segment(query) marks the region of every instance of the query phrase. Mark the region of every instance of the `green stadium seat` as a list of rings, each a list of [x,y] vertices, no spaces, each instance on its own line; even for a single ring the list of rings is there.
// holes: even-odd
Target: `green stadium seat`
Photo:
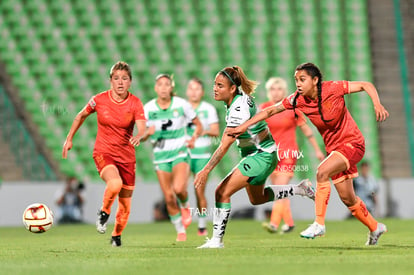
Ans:
[[[198,15],[197,18],[199,22],[199,26],[204,27],[202,26],[207,26],[210,28],[214,28],[219,30],[223,29],[222,28],[222,23],[219,16],[218,10],[219,10],[218,6],[220,6],[215,2],[217,1],[197,1],[197,3],[195,3],[195,9]],[[229,27],[227,26],[223,26],[224,27]]]
[[[29,1],[17,0],[13,1],[0,1],[0,59],[4,64],[35,122],[45,137],[51,135],[64,136],[75,115],[87,102],[92,95],[108,89],[108,68],[120,59],[128,62],[132,67],[133,81],[131,90],[142,98],[144,103],[156,96],[153,91],[155,75],[161,72],[175,73],[178,94],[183,96],[188,79],[196,75],[211,85],[217,71],[224,66],[236,64],[243,66],[249,76],[262,82],[261,89],[268,76],[279,75],[288,79],[290,86],[294,90],[292,78],[294,68],[299,62],[312,61],[321,66],[327,78],[371,78],[366,2],[357,0],[337,1],[264,0],[250,1],[190,1],[180,0],[167,2],[154,0],[132,1],[78,1],[52,0]],[[82,138],[77,152],[64,162],[60,160],[60,146],[57,141],[47,140],[48,145],[65,172],[80,173],[99,180],[92,161],[87,159],[90,148],[96,134],[96,115],[89,117],[84,126],[89,131]],[[152,149],[145,144],[136,156],[140,167],[146,167],[137,173],[147,178],[156,178],[152,166],[148,159]],[[51,115],[53,119],[46,120],[40,107],[45,102],[57,105],[71,106],[71,116]],[[367,122],[363,121],[361,127],[373,127]],[[308,150],[308,145],[301,141],[300,146]],[[263,96],[258,94],[258,99],[264,100]]]
[[[17,13],[22,10],[22,4],[18,2],[17,3],[13,1],[1,1],[0,4],[0,11],[2,11],[4,13],[12,14]]]

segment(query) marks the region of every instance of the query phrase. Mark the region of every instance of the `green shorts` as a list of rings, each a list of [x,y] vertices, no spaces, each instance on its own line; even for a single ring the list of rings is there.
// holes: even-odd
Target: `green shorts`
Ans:
[[[189,157],[187,156],[183,157],[181,157],[174,160],[170,162],[161,163],[157,164],[155,164],[155,170],[157,171],[159,170],[171,173],[174,166],[178,164],[183,162],[188,163],[189,163]]]
[[[190,162],[190,171],[195,174],[196,174],[201,171],[208,162],[209,160],[209,158],[203,158],[199,159],[191,159]]]
[[[267,178],[274,170],[277,164],[277,156],[276,152],[270,153],[260,151],[255,154],[249,155],[242,159],[237,166],[243,175],[249,177],[248,182],[252,185],[261,185],[265,184]]]

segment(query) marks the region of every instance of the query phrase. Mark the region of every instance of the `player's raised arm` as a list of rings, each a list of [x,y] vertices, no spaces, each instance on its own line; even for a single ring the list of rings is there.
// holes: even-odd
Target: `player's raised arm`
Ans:
[[[276,104],[268,107],[259,112],[254,116],[250,119],[241,125],[235,128],[227,128],[225,132],[226,134],[230,136],[237,137],[243,133],[246,132],[249,127],[274,115],[287,109],[283,106],[282,102],[280,102]]]
[[[385,108],[380,102],[380,99],[377,90],[373,84],[369,82],[359,81],[355,81],[353,82],[349,82],[349,85],[350,93],[352,93],[364,91],[369,95],[373,103],[377,121],[384,121],[389,117],[389,113],[388,112]]]

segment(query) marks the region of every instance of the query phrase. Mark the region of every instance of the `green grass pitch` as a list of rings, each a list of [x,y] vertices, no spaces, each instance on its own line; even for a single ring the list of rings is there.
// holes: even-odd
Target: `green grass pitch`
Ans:
[[[204,238],[197,236],[195,223],[188,228],[188,241],[181,243],[175,242],[175,233],[171,223],[129,224],[122,235],[123,244],[122,248],[112,248],[109,243],[110,233],[114,225],[108,225],[108,232],[103,235],[97,233],[93,225],[67,225],[55,226],[48,232],[41,234],[34,234],[27,231],[22,227],[0,227],[0,274],[144,274],[331,274],[414,274],[414,220],[383,219],[389,232],[382,236],[378,246],[366,248],[367,229],[356,220],[334,221],[327,221],[327,235],[313,240],[299,238],[299,232],[307,226],[308,222],[297,222],[295,230],[289,234],[269,234],[261,228],[260,222],[249,220],[230,220],[226,232],[224,249],[195,249],[204,242]]]

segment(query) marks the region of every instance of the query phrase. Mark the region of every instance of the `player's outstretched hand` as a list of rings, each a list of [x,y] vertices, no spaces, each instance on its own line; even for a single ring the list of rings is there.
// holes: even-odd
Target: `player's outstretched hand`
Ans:
[[[192,138],[188,140],[187,139],[186,144],[187,148],[192,149],[194,148],[195,144],[195,140]]]
[[[66,140],[64,143],[62,151],[62,158],[65,159],[67,158],[67,154],[68,152],[72,147],[73,146],[72,141],[70,141]]]
[[[380,122],[384,121],[389,117],[389,113],[388,112],[383,105],[379,104],[375,106],[374,107],[376,115],[376,120]]]
[[[135,146],[139,146],[140,144],[141,137],[139,136],[134,136],[132,137],[131,137],[129,141],[131,144]]]
[[[242,134],[247,131],[247,127],[245,127],[242,125],[239,126],[235,128],[227,128],[226,127],[224,135],[225,133],[228,137],[229,136],[236,138]]]
[[[207,181],[208,178],[208,174],[205,170],[201,170],[196,176],[194,180],[194,185],[195,189],[196,189],[205,185]]]
[[[319,151],[316,151],[316,157],[317,157],[319,161],[323,161],[325,158],[325,156],[321,150],[317,150]]]

